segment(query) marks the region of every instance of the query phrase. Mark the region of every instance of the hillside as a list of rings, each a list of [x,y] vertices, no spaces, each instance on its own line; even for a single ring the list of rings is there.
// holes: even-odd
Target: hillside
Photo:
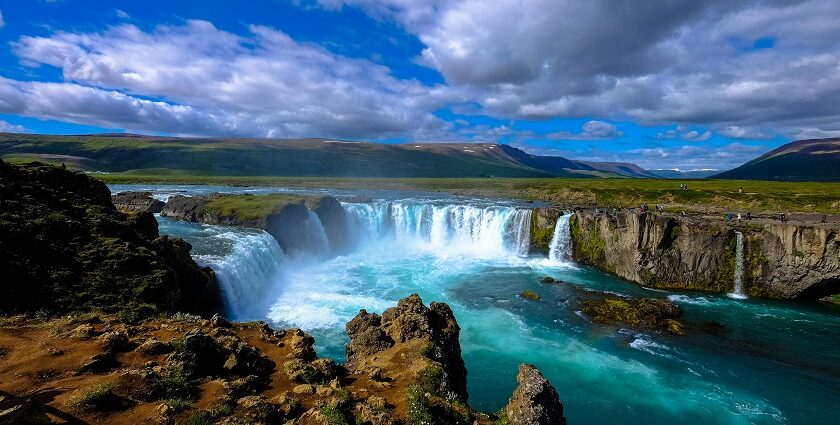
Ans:
[[[46,163],[64,163],[71,168],[99,172],[170,175],[243,176],[401,177],[653,177],[633,164],[604,163],[590,163],[563,158],[532,155],[511,146],[494,144],[389,144],[312,139],[228,139],[159,137],[124,134],[109,134],[74,136],[37,135],[5,133],[0,135],[0,157],[8,161],[19,162],[35,159]]]
[[[721,173],[712,177],[723,179],[772,180],[791,181],[840,181],[840,139],[822,139],[802,140],[789,143],[779,147],[735,169]]]

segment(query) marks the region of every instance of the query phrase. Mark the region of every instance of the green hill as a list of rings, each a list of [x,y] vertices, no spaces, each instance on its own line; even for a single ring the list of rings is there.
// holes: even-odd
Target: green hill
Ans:
[[[719,174],[711,178],[759,180],[836,182],[840,180],[840,139],[822,139],[802,140],[788,143],[734,169]]]
[[[557,157],[536,156],[506,145],[488,144],[388,144],[317,139],[244,139],[160,137],[123,134],[109,134],[74,136],[37,135],[5,133],[0,135],[0,157],[13,162],[36,160],[49,163],[61,162],[72,168],[102,172],[163,175],[379,177],[646,177],[643,170],[630,164],[589,163]]]

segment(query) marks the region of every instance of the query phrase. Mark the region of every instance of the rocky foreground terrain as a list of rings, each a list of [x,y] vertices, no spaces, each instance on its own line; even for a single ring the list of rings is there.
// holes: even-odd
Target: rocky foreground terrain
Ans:
[[[313,348],[314,339],[298,329],[275,330],[262,323],[229,323],[219,316],[208,319],[184,315],[130,324],[113,316],[86,314],[47,320],[17,316],[0,321],[0,424],[95,423],[120,424],[154,423],[167,424],[401,424],[564,424],[563,407],[553,386],[531,365],[520,366],[517,387],[505,409],[493,414],[474,411],[469,407],[464,364],[460,354],[459,327],[448,305],[434,302],[429,308],[414,294],[379,315],[363,311],[346,325],[350,339],[345,366],[317,356]]]

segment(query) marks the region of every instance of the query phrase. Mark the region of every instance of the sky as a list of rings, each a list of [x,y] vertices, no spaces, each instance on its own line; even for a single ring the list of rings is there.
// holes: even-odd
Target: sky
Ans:
[[[791,140],[840,136],[840,0],[490,0],[250,0],[246,1],[180,0],[0,0],[0,131],[67,134],[125,131],[146,134],[241,137],[319,137],[386,142],[493,142],[510,144],[535,154],[564,156],[575,159],[633,162],[647,169],[730,169]]]

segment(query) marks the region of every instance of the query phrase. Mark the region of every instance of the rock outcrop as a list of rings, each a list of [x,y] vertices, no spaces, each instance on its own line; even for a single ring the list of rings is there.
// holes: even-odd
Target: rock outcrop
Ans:
[[[245,195],[212,194],[195,196],[175,196],[169,199],[162,208],[161,215],[179,220],[209,224],[247,227],[263,230],[271,234],[285,252],[289,253],[299,251],[326,253],[339,253],[347,251],[350,242],[349,225],[345,212],[340,202],[332,197],[306,197],[290,195]],[[243,214],[235,207],[228,204],[240,205],[242,209],[256,209],[258,213]]]
[[[517,379],[518,385],[505,408],[508,425],[566,425],[566,420],[563,414],[563,406],[555,389],[545,378],[539,370],[532,365],[522,364],[519,368]]]
[[[408,379],[416,379],[422,374],[433,375],[434,382],[428,382],[434,391],[441,394],[452,394],[462,401],[467,401],[466,370],[461,354],[459,339],[460,329],[448,304],[434,302],[427,308],[417,294],[412,295],[399,301],[397,306],[386,310],[381,316],[363,310],[347,324],[346,329],[351,341],[346,345],[347,367],[349,371],[383,375],[388,377],[405,379],[407,373],[417,375]],[[416,354],[406,357],[406,353]]]
[[[611,298],[607,298],[597,301],[584,301],[582,311],[592,317],[594,321],[599,323],[620,324],[633,328],[652,329],[661,329],[676,335],[685,335],[683,324],[677,320],[682,316],[682,309],[677,305],[667,300],[661,299],[642,298],[637,300],[630,300]]]
[[[553,237],[555,225],[558,219],[564,212],[558,208],[536,208],[532,210],[530,230],[530,251],[547,253],[550,247],[550,243]]]
[[[180,311],[209,314],[222,308],[218,284],[211,269],[200,269],[189,255],[190,245],[182,240],[158,236],[157,223],[151,213],[126,214],[118,211],[111,202],[111,194],[105,184],[86,175],[36,163],[20,166],[0,162],[0,267],[4,275],[0,290],[0,312],[10,313],[44,310],[57,313],[96,310],[119,312],[138,318],[161,312]]]
[[[153,198],[151,192],[122,192],[111,196],[112,202],[119,211],[129,213],[139,213],[143,212],[156,213],[160,213],[165,203],[157,199]]]
[[[571,222],[574,260],[648,287],[724,292],[733,292],[736,263],[736,231],[744,234],[743,285],[747,295],[780,298],[816,299],[840,292],[840,230],[833,224],[813,224],[770,222],[763,219],[737,224],[714,219],[621,211],[616,214],[595,213],[590,211],[576,211]]]

